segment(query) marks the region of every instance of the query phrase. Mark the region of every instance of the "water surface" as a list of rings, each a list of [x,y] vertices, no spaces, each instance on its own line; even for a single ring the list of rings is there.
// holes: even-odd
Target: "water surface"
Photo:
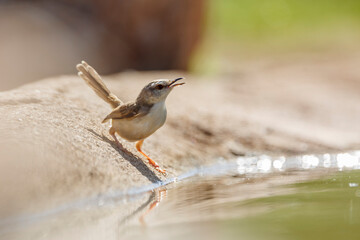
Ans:
[[[166,198],[159,202],[158,207],[145,217],[146,225],[134,224],[124,230],[124,239],[141,239],[145,238],[152,239],[360,239],[360,189],[358,185],[360,181],[360,170],[333,173],[329,176],[319,175],[320,179],[302,182],[307,174],[302,172],[295,172],[280,176],[269,176],[265,179],[247,180],[230,177],[204,180],[200,179],[192,181],[166,191]]]
[[[0,239],[7,239],[360,239],[360,152],[298,156],[289,158],[264,156],[240,157],[232,161],[226,161],[219,159],[218,163],[211,166],[203,166],[176,178],[170,178],[165,182],[123,192],[113,192],[75,202],[51,211],[28,216],[0,220]]]

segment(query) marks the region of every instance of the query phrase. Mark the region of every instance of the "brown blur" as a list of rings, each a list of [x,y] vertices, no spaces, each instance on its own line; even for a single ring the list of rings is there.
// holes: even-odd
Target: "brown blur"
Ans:
[[[79,0],[72,1],[66,0],[32,0],[30,1],[12,1],[0,2],[0,71],[2,75],[0,82],[0,91],[7,90],[21,85],[25,83],[56,75],[69,74],[75,74],[74,65],[84,59],[93,64],[102,73],[108,74],[128,69],[143,70],[166,70],[173,69],[188,70],[189,62],[201,36],[204,18],[205,0],[194,1],[188,0],[159,0],[155,1],[137,0],[128,1],[108,0],[93,0],[89,1]]]

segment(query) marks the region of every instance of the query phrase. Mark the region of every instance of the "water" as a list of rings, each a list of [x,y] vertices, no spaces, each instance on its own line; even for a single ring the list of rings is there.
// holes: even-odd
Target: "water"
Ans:
[[[282,179],[293,183],[304,177],[302,173],[296,172],[279,177],[272,176],[262,180],[243,180],[230,177],[217,179],[193,181],[167,191],[167,199],[160,202],[157,209],[146,217],[147,228],[142,232],[142,226],[133,225],[131,230],[126,229],[125,239],[142,239],[146,237],[150,239],[360,239],[360,189],[358,185],[360,181],[360,171],[343,172],[327,177],[301,183],[281,184]]]
[[[98,197],[75,202],[46,213],[9,220],[3,219],[0,225],[0,239],[7,239],[211,239],[360,239],[360,152],[336,154],[309,155],[287,158],[272,158],[267,156],[241,157],[230,162],[220,160],[216,165],[199,168],[175,179],[170,179],[166,182],[149,186],[139,189],[133,189],[126,193],[113,192]]]

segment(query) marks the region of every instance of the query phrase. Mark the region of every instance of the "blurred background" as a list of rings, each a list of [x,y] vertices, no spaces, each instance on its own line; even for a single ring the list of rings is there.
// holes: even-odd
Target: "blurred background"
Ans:
[[[350,174],[342,169],[360,169],[360,153],[342,153],[336,156],[328,153],[360,149],[360,46],[360,0],[90,0],[0,0],[0,92],[46,78],[67,74],[74,77],[55,78],[55,81],[70,81],[65,84],[47,84],[51,91],[28,89],[1,94],[0,142],[0,215],[4,215],[31,210],[45,210],[53,206],[65,210],[60,203],[73,199],[76,207],[79,198],[109,190],[110,195],[124,187],[139,186],[146,180],[153,181],[133,160],[122,161],[123,153],[115,158],[100,123],[101,117],[109,110],[98,107],[102,102],[94,95],[78,92],[88,87],[76,75],[75,65],[84,59],[102,75],[128,71],[143,71],[138,74],[125,74],[117,78],[129,87],[114,92],[125,99],[140,88],[131,81],[148,81],[150,77],[187,75],[195,83],[172,95],[169,109],[174,109],[161,133],[146,144],[150,148],[164,154],[164,167],[171,166],[177,174],[195,166],[201,169],[212,161],[234,160],[236,173],[211,180],[194,181],[169,191],[168,200],[173,197],[153,222],[156,227],[147,232],[134,228],[134,232],[151,233],[157,238],[174,239],[165,234],[177,227],[182,240],[188,226],[207,239],[224,239],[215,234],[231,232],[253,239],[298,239],[346,239],[360,235],[360,179],[358,171]],[[68,215],[62,228],[55,219],[44,219],[56,229],[61,229],[58,239],[82,239],[63,237],[62,232],[73,233],[73,220],[85,225],[84,236],[107,233],[117,235],[124,215],[135,215],[157,202],[150,203],[155,195],[137,208],[135,202],[124,202],[109,218],[99,211],[84,214],[84,220]],[[289,183],[330,175],[328,163],[342,173],[324,181],[312,182],[283,191],[273,186],[287,187]],[[285,164],[285,158],[270,160],[264,154],[315,154],[291,159],[299,165]],[[52,239],[44,226],[40,226],[41,238]],[[249,158],[249,167],[242,157],[247,154],[258,156]],[[296,166],[289,175],[282,166]],[[80,83],[73,89],[68,89],[72,80]],[[249,205],[242,204],[249,199],[256,199]],[[247,218],[248,214],[260,214],[255,218]],[[24,239],[30,239],[27,231],[23,231]],[[0,240],[3,226],[0,219]],[[207,216],[203,222],[196,217]],[[32,222],[32,218],[24,218],[26,222]],[[218,216],[226,220],[220,223]]]
[[[122,0],[0,0],[0,91],[8,90],[26,83],[52,76],[64,74],[75,74],[74,65],[84,59],[94,66],[101,74],[109,74],[127,70],[183,70],[198,74],[208,74],[213,75],[241,73],[242,63],[259,58],[286,56],[290,54],[318,53],[323,54],[332,53],[339,54],[357,52],[360,39],[360,0],[320,0],[316,1],[304,0],[229,0],[225,1],[207,0],[159,0],[155,1],[137,0],[128,1]]]

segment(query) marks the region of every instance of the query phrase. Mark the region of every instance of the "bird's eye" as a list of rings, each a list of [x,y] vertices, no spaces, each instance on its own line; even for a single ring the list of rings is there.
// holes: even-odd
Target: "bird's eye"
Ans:
[[[160,90],[163,89],[164,86],[162,85],[158,85],[157,84],[156,89]]]

